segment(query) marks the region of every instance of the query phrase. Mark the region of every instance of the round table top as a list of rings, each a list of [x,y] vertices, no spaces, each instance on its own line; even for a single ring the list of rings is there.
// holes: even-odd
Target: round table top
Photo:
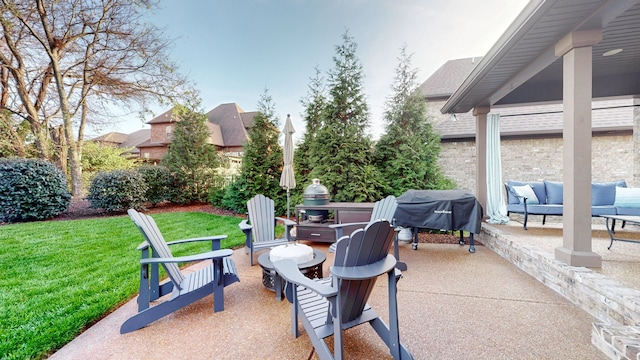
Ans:
[[[305,263],[298,264],[299,269],[303,269],[313,267],[323,263],[326,259],[326,254],[319,250],[313,249],[314,258],[310,261]],[[269,258],[269,251],[262,253],[258,258],[258,262],[260,266],[266,269],[270,270],[274,270],[273,264]]]

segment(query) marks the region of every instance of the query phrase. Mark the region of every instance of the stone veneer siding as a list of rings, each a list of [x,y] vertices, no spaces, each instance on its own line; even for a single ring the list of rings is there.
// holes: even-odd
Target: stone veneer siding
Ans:
[[[562,181],[563,171],[562,137],[556,137],[521,139],[501,139],[501,155],[503,174],[503,183],[508,180],[539,181],[545,180]],[[619,135],[596,136],[592,138],[592,176],[594,181],[609,181],[624,179],[629,186],[638,186],[635,179],[635,167],[634,137],[630,132]],[[475,141],[473,139],[464,141],[443,141],[439,164],[446,175],[457,183],[459,188],[475,193],[476,156],[475,151]]]
[[[640,291],[626,286],[615,280],[606,277],[588,268],[572,266],[553,258],[553,255],[535,246],[525,244],[510,239],[497,228],[485,223],[482,228],[479,240],[487,247],[591,315],[602,323],[593,323],[592,336],[592,344],[611,359],[640,359]]]

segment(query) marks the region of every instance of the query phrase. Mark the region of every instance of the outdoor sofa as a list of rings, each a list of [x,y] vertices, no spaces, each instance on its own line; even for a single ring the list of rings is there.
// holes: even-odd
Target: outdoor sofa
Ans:
[[[528,215],[543,215],[543,226],[547,215],[563,216],[563,183],[552,181],[510,181],[505,182],[507,198],[507,214],[516,213],[524,215],[524,228],[527,229]],[[627,215],[640,216],[640,188],[627,188],[625,180],[620,180],[609,182],[593,182],[591,190],[592,194],[591,209],[592,216],[611,215]]]

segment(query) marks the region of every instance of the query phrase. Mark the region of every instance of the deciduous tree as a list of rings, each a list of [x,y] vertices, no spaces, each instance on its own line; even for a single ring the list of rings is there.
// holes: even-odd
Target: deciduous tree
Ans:
[[[152,99],[159,100],[182,94],[178,89],[185,84],[184,78],[175,71],[176,67],[169,59],[167,52],[171,42],[162,31],[144,22],[142,15],[158,3],[151,0],[126,1],[112,0],[62,0],[53,2],[9,0],[2,0],[0,7],[0,24],[3,30],[0,55],[0,63],[8,72],[7,81],[2,82],[2,94],[9,97],[2,106],[29,122],[41,158],[52,158],[48,127],[62,126],[62,146],[66,153],[57,155],[69,160],[73,195],[83,194],[80,155],[86,126],[109,118],[110,105],[118,104],[120,108],[143,104]]]

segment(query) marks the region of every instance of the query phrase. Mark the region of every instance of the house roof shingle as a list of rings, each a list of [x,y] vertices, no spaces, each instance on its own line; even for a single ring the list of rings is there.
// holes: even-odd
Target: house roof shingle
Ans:
[[[101,142],[107,142],[116,144],[120,144],[126,141],[127,141],[129,135],[124,133],[116,132],[109,132],[109,133],[90,139],[90,141]]]
[[[224,141],[222,136],[222,132],[220,126],[207,121],[206,125],[209,131],[209,143],[210,143],[216,146],[223,147],[225,146]]]
[[[537,105],[497,108],[492,109],[492,113],[500,114],[500,132],[502,136],[516,136],[562,134],[563,120],[562,104]],[[594,132],[627,131],[633,129],[633,119],[634,107],[631,99],[617,99],[602,101],[594,101],[592,113],[592,128]],[[457,114],[455,120],[452,118],[438,122],[434,126],[435,130],[445,139],[470,138],[475,136],[476,127],[475,118],[469,113]]]
[[[462,83],[472,70],[483,57],[468,58],[449,60],[434,73],[424,82],[418,88],[426,99],[449,98],[453,93]]]
[[[175,121],[175,119],[173,119],[172,112],[173,109],[170,109],[150,120],[147,124],[153,124],[170,123]]]
[[[219,126],[221,131],[221,135],[224,140],[224,147],[230,147],[243,146],[248,138],[247,125],[251,113],[246,113],[235,103],[228,103],[226,104],[222,104],[207,113],[207,116],[210,122]],[[252,123],[252,116],[251,118],[251,125]]]
[[[543,104],[502,107],[492,107],[491,113],[501,114],[500,131],[502,136],[516,136],[561,134],[563,127],[562,103],[547,103]],[[481,58],[467,58],[448,61],[423,83],[419,88],[431,106],[438,107],[437,111],[454,91],[460,86]],[[594,132],[602,132],[631,130],[633,126],[633,101],[629,99],[615,99],[593,101],[592,126]],[[455,118],[449,115],[437,116],[433,121],[433,126],[443,139],[455,139],[475,137],[476,126],[475,119],[471,112],[456,114]]]

